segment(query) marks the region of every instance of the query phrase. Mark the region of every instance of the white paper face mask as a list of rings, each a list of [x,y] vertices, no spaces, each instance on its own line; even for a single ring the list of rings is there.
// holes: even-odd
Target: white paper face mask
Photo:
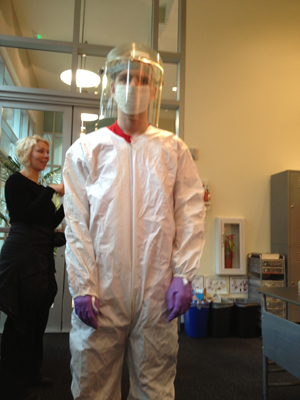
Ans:
[[[146,111],[150,103],[150,89],[148,85],[144,85],[135,86],[129,85],[129,86],[122,84],[115,84],[115,99],[117,103],[119,108],[126,114],[131,115],[136,115]]]

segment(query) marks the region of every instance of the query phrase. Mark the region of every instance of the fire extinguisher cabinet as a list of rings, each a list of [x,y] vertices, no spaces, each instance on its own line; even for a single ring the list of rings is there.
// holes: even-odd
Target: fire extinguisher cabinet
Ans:
[[[246,265],[247,267],[245,251],[245,222],[244,218],[216,218],[216,247],[217,245],[216,254],[216,273],[220,275],[246,275]]]

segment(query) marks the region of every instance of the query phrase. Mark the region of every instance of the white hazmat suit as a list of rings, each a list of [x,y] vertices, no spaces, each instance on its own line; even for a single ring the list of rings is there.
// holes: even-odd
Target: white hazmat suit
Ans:
[[[78,139],[67,152],[64,170],[65,198],[64,204],[67,221],[66,236],[67,240],[66,259],[70,290],[72,297],[90,295],[99,298],[98,330],[84,324],[73,311],[70,338],[72,358],[71,364],[73,377],[72,392],[75,399],[104,400],[121,400],[120,386],[125,343],[128,338],[128,363],[130,379],[129,400],[163,400],[174,399],[174,384],[178,346],[177,321],[167,322],[168,313],[166,295],[173,276],[184,276],[192,282],[198,268],[198,262],[204,243],[204,218],[203,187],[188,148],[184,142],[174,134],[150,126],[142,135],[132,138],[122,133],[117,124],[114,130],[103,128]]]

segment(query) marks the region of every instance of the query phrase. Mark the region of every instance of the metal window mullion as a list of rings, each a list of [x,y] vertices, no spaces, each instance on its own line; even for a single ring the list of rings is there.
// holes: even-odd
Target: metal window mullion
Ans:
[[[2,129],[3,122],[3,108],[4,108],[1,102],[0,100],[0,145],[1,143],[3,128]],[[0,146],[0,154],[4,153],[2,152],[2,148]]]
[[[1,132],[2,135],[2,129],[4,124],[6,132],[5,133],[6,135],[9,139],[12,143],[12,138],[15,138],[17,142],[18,138],[14,131],[4,117],[2,117]],[[8,132],[10,134],[8,135]],[[4,129],[3,130],[4,132]]]
[[[52,141],[51,158],[51,170],[53,170],[54,158],[54,141],[55,137],[56,123],[56,113],[54,110],[53,115],[53,122],[52,137]]]
[[[20,125],[21,113],[20,109],[15,109],[13,117],[14,120],[13,125],[14,129],[13,131],[14,133],[18,140],[17,134],[16,136],[15,132],[20,132]]]
[[[63,53],[72,53],[72,42],[59,41],[46,39],[39,39],[26,37],[22,37],[9,35],[0,35],[0,41],[1,47],[20,48],[30,50],[50,51],[54,52]]]
[[[106,55],[115,47],[111,46],[99,45],[84,43],[79,43],[78,46],[78,55],[80,55],[84,54],[88,56],[104,57],[108,56]]]
[[[2,63],[0,63],[0,84],[3,85],[4,81],[4,75],[5,67],[4,62]]]
[[[8,35],[0,35],[0,41],[1,47],[16,48],[31,50],[36,50],[68,54],[72,54],[73,50],[73,42],[60,41],[45,39],[38,39],[25,37],[21,37]],[[113,46],[100,45],[84,43],[77,43],[77,49],[78,55],[86,54],[88,56],[106,57],[109,51],[113,49]]]
[[[158,43],[159,23],[159,0],[152,0],[152,17],[151,36],[151,45],[154,50],[158,51]]]
[[[184,139],[184,122],[185,100],[184,96],[185,90],[185,67],[186,45],[186,0],[179,0],[178,21],[178,51],[180,55],[180,60],[178,64],[177,86],[179,90],[177,92],[177,98],[180,104],[179,107],[179,111],[177,114],[177,119],[176,124],[178,127],[178,136]]]
[[[27,111],[26,110],[26,114],[25,112],[23,116],[22,129],[22,138],[28,136],[29,128],[29,120],[30,118]]]
[[[74,92],[76,91],[76,74],[78,63],[78,49],[80,32],[80,28],[81,6],[81,0],[75,0],[74,13],[73,35],[72,59],[72,74],[71,87],[71,91]]]

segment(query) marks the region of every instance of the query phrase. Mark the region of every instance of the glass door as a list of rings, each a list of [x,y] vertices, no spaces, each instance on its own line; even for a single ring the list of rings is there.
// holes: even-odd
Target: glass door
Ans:
[[[37,134],[46,138],[50,144],[50,159],[45,174],[51,170],[57,170],[55,177],[57,183],[61,181],[61,172],[64,162],[65,154],[71,143],[72,107],[26,102],[0,101],[0,157],[5,158],[10,157],[14,160],[15,156],[14,150],[17,140],[27,136]],[[66,277],[64,251],[66,247],[59,247],[55,259],[56,271],[56,276],[58,287],[58,292],[50,312],[47,328],[47,332],[57,332],[62,330],[62,314],[64,298],[64,292]],[[4,192],[5,181],[0,181],[0,246],[1,248],[9,230],[9,217],[7,213]],[[1,313],[0,318],[0,332],[2,332],[3,326],[5,319],[5,314]]]

